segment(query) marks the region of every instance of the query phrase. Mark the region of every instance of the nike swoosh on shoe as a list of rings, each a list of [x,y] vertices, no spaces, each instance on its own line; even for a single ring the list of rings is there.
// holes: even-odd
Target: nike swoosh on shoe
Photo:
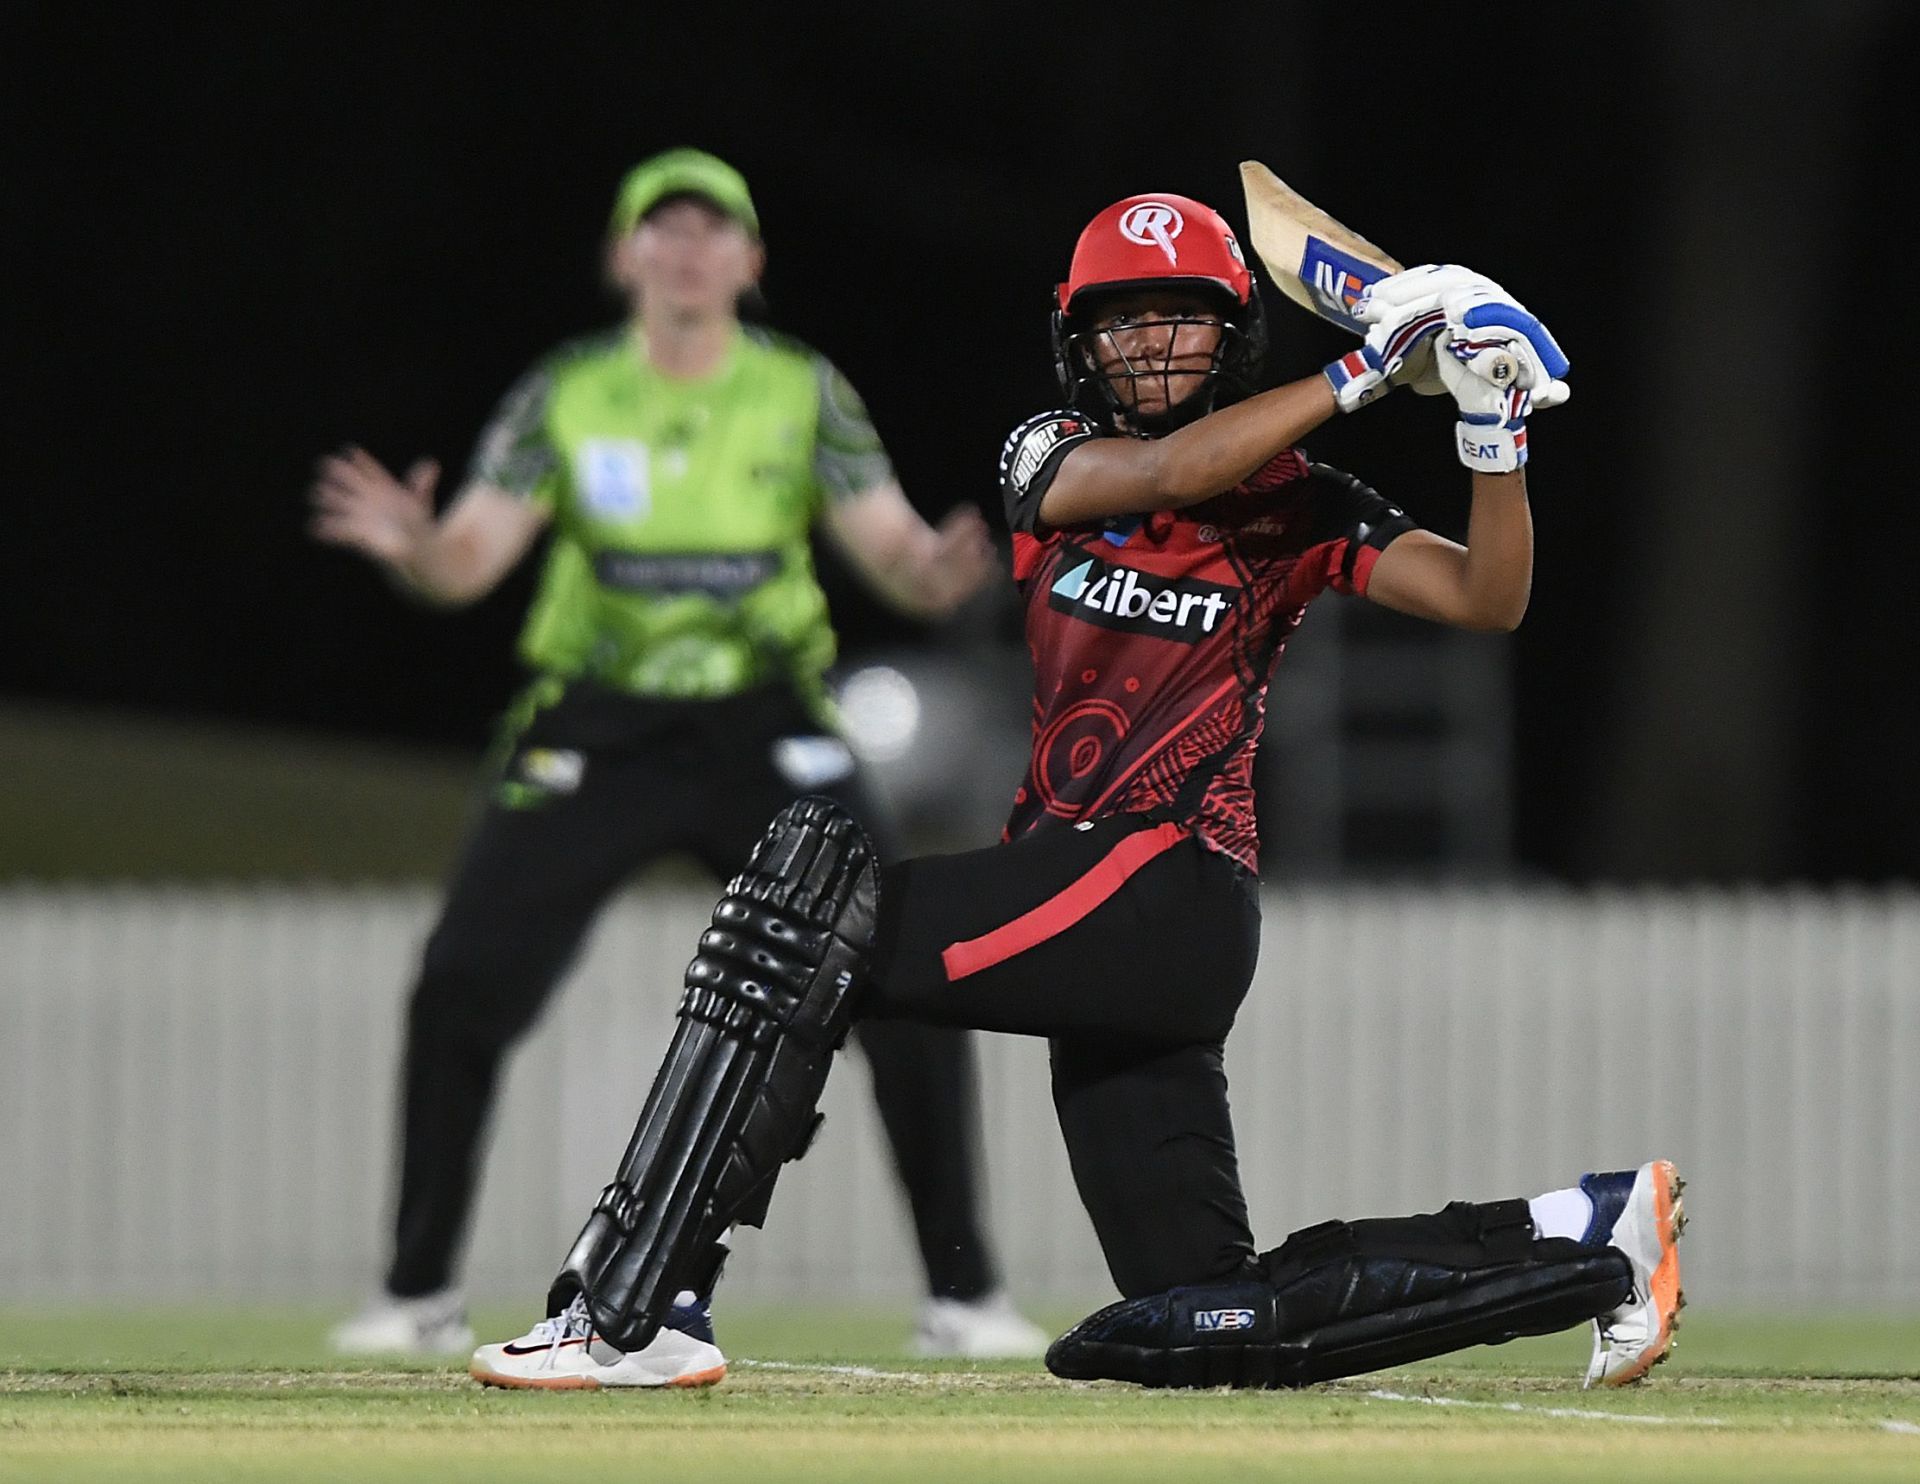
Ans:
[[[516,1356],[539,1353],[587,1343],[587,1337],[576,1337],[557,1342],[545,1341],[530,1345],[523,1346],[517,1343],[510,1343],[502,1347],[503,1354]]]

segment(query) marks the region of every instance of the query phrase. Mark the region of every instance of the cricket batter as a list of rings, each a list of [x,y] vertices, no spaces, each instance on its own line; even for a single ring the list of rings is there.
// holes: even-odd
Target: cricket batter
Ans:
[[[519,649],[536,677],[510,711],[494,761],[487,804],[464,848],[411,997],[404,1065],[404,1130],[392,1261],[379,1299],[333,1335],[344,1351],[464,1354],[473,1347],[453,1269],[473,1199],[483,1132],[506,1050],[532,1024],[607,898],[639,867],[668,851],[688,852],[724,877],[745,858],[772,812],[805,793],[829,795],[875,828],[850,752],[833,727],[822,679],[836,648],[807,540],[817,524],[892,607],[936,619],[977,591],[997,565],[984,521],[970,505],[930,528],[906,499],[859,395],[824,357],[800,343],[741,325],[736,309],[765,264],[758,217],[742,176],[712,155],[681,149],[647,160],[624,179],[611,221],[609,271],[632,307],[625,325],[549,353],[509,393],[479,442],[464,489],[436,520],[430,463],[397,480],[360,448],[323,460],[312,494],[317,537],[363,551],[428,600],[457,606],[489,593],[544,532],[553,539]],[[878,1021],[860,1034],[930,1286],[914,1345],[922,1354],[1038,1355],[1046,1339],[1002,1294],[982,1227],[973,1157],[978,1123],[970,1042],[959,1030]]]
[[[707,1337],[678,1326],[673,1303],[737,1221],[759,1225],[779,1163],[802,1152],[833,1047],[850,1025],[911,1021],[1048,1037],[1056,1109],[1076,1182],[1121,1298],[1054,1341],[1046,1362],[1058,1376],[1166,1386],[1294,1386],[1591,1321],[1596,1337],[1588,1384],[1636,1381],[1668,1353],[1679,1309],[1680,1182],[1668,1161],[1596,1175],[1531,1200],[1457,1201],[1433,1215],[1320,1223],[1261,1251],[1248,1226],[1229,1113],[1222,1047],[1255,969],[1259,921],[1252,765],[1271,671],[1309,602],[1329,588],[1465,629],[1511,630],[1527,607],[1532,567],[1525,414],[1566,362],[1541,324],[1495,283],[1456,267],[1416,268],[1377,283],[1357,308],[1367,341],[1321,374],[1250,395],[1265,338],[1254,278],[1227,223],[1199,201],[1165,193],[1126,199],[1099,213],[1081,235],[1053,315],[1055,359],[1066,404],[1015,429],[999,466],[1035,673],[1033,748],[1001,845],[878,868],[856,824],[829,799],[804,800],[778,817],[722,900],[688,974],[679,1028],[624,1158],[550,1289],[545,1319],[519,1340],[479,1348],[472,1372],[486,1384],[547,1387],[701,1385],[721,1378],[726,1360]],[[1308,459],[1298,441],[1332,416],[1358,411],[1431,358],[1459,407],[1454,446],[1473,483],[1467,544],[1430,534],[1356,478]]]

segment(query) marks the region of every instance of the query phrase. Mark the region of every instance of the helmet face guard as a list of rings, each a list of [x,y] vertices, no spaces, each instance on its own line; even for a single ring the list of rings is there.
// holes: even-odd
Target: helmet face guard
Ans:
[[[1066,280],[1056,290],[1052,335],[1056,374],[1064,396],[1077,409],[1107,425],[1150,436],[1168,432],[1254,391],[1265,349],[1265,323],[1254,277],[1230,228],[1210,207],[1181,195],[1131,196],[1106,208],[1081,232]],[[1148,360],[1126,355],[1098,322],[1099,308],[1118,296],[1156,293],[1208,302],[1209,310],[1153,318],[1168,331],[1165,354]],[[1187,341],[1218,326],[1218,342],[1205,369],[1172,366]],[[1138,414],[1143,389],[1155,379],[1159,411]]]
[[[1105,424],[1155,437],[1171,431],[1251,393],[1260,357],[1257,338],[1242,323],[1258,315],[1202,313],[1157,317],[1147,323],[1167,336],[1163,353],[1146,355],[1125,351],[1115,329],[1100,327],[1096,314],[1082,310],[1070,316],[1054,312],[1055,370],[1069,404]],[[1214,342],[1203,366],[1186,346],[1204,337]],[[1149,414],[1138,411],[1143,401],[1159,403],[1159,410]]]

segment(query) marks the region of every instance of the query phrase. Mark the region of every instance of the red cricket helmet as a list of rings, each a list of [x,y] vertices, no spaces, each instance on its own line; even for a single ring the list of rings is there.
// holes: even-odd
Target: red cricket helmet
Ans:
[[[1099,212],[1079,235],[1065,280],[1056,287],[1052,329],[1056,371],[1064,394],[1075,406],[1110,423],[1120,408],[1106,377],[1097,373],[1085,340],[1091,329],[1091,309],[1111,295],[1155,288],[1197,290],[1216,301],[1227,320],[1215,366],[1204,389],[1186,398],[1150,432],[1166,431],[1252,390],[1266,346],[1265,323],[1255,280],[1233,230],[1215,210],[1191,198],[1170,192],[1128,196]]]
[[[1217,289],[1241,309],[1253,298],[1253,278],[1233,231],[1219,214],[1198,201],[1174,193],[1130,196],[1102,210],[1079,235],[1065,282],[1057,287],[1057,304],[1064,315],[1072,316],[1077,298],[1088,292],[1118,292],[1167,284]]]

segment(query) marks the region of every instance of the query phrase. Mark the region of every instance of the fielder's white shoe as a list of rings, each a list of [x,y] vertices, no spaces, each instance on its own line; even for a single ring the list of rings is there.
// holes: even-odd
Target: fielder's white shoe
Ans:
[[[1609,1244],[1626,1255],[1633,1269],[1633,1289],[1625,1304],[1594,1321],[1596,1340],[1584,1385],[1626,1386],[1641,1379],[1670,1353],[1685,1300],[1681,1285],[1677,1244],[1686,1224],[1681,1195],[1685,1184],[1670,1161],[1655,1160],[1633,1171],[1586,1174],[1579,1184],[1593,1202],[1594,1216],[1583,1241]]]
[[[973,1301],[929,1298],[922,1307],[912,1343],[913,1353],[926,1358],[1035,1358],[1045,1355],[1049,1336],[1019,1313],[1004,1291],[996,1291]]]
[[[329,1333],[330,1347],[339,1354],[363,1356],[441,1356],[466,1354],[475,1343],[459,1292],[451,1288],[412,1298],[400,1298],[384,1293],[370,1302],[361,1312],[335,1326]]]
[[[616,1388],[705,1387],[722,1381],[726,1373],[726,1358],[713,1343],[703,1305],[672,1311],[694,1329],[704,1329],[706,1337],[664,1325],[645,1348],[629,1353],[617,1350],[595,1335],[583,1296],[562,1313],[537,1323],[529,1333],[509,1342],[480,1346],[473,1354],[469,1373],[485,1386],[557,1390]]]

